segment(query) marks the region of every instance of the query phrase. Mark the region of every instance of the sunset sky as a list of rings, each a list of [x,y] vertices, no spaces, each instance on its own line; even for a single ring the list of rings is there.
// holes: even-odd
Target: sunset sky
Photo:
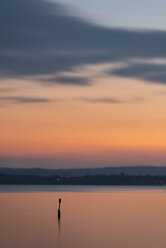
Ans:
[[[62,0],[58,2],[42,0],[0,0],[0,7],[0,145],[0,166],[19,167],[69,168],[138,165],[166,165],[166,17],[165,13],[166,5],[165,0],[102,0]]]

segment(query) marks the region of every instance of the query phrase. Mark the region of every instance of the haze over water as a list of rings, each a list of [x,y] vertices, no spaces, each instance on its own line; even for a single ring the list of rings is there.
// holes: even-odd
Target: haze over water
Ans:
[[[138,248],[142,247],[151,248],[166,248],[166,196],[166,189],[158,187],[102,187],[88,186],[82,187],[62,186],[5,186],[1,186],[0,192],[0,232],[1,248],[43,248],[47,247],[52,248],[79,248],[106,247],[119,248]],[[62,198],[62,215],[59,223],[57,218],[58,198]]]

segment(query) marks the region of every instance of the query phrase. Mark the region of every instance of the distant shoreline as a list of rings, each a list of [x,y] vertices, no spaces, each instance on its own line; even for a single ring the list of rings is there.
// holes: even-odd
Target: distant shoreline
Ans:
[[[63,168],[61,169],[41,168],[23,168],[25,167],[20,168],[4,167],[0,167],[0,174],[17,175],[26,175],[47,176],[53,176],[57,175],[63,177],[80,177],[90,175],[121,175],[119,174],[124,173],[127,175],[134,175],[132,176],[138,175],[147,176],[145,175],[157,176],[161,176],[165,175],[166,177],[166,166],[148,166],[141,165],[137,166],[113,166],[107,167],[87,168],[71,168],[67,169]]]
[[[4,174],[0,173],[0,185],[84,185],[91,186],[89,185],[104,186],[110,186],[108,185],[117,186],[166,186],[166,176],[164,175],[157,176],[147,175],[128,175],[124,173],[122,173],[118,175],[114,174],[115,175],[90,175],[75,177],[57,176],[59,175],[49,176],[27,175],[14,175]]]

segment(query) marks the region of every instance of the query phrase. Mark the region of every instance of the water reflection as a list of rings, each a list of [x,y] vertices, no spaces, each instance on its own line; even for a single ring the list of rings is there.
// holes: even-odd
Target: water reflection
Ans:
[[[56,222],[58,222],[57,235],[57,242],[58,248],[62,247],[61,246],[61,221],[58,217],[58,221]]]
[[[1,243],[0,247],[5,248],[43,248],[47,247],[52,248],[100,248],[102,247],[107,248],[111,247],[116,248],[138,248],[142,247],[151,248],[166,248],[166,237],[165,233],[166,227],[166,190],[136,190],[132,189],[127,191],[109,191],[108,193],[94,192],[89,193],[85,192],[80,193],[62,192],[57,193],[53,192],[19,193],[0,193],[0,237]],[[58,206],[59,195],[63,200],[63,206],[61,219],[59,221],[57,216]]]
[[[58,219],[58,232],[60,235],[61,227],[61,221],[62,220]]]

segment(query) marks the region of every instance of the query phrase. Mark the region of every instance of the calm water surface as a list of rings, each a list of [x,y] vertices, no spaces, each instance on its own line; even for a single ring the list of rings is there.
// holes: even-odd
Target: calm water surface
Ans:
[[[0,248],[81,248],[145,248],[166,248],[166,188],[136,187],[97,187],[57,186],[0,186]],[[58,198],[62,198],[62,214],[60,223],[57,219]]]

